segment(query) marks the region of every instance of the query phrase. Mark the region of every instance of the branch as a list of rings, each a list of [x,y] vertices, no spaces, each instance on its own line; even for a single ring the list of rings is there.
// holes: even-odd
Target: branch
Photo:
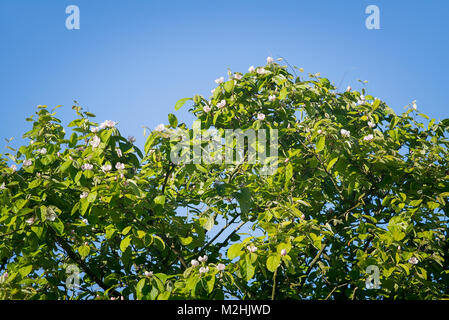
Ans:
[[[73,260],[76,264],[80,266],[83,271],[95,282],[104,290],[106,291],[111,288],[104,284],[104,283],[89,267],[81,258],[76,252],[74,252],[70,245],[61,237],[56,234],[53,229],[49,228],[49,232],[55,240],[64,250],[71,260]],[[119,292],[114,289],[110,292],[117,296],[122,296]]]

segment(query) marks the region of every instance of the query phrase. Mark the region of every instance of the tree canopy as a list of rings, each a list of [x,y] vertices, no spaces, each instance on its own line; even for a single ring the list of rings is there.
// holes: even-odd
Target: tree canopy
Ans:
[[[187,103],[204,130],[214,128],[220,142],[227,130],[277,130],[275,171],[262,175],[262,163],[248,161],[249,144],[245,146],[240,162],[174,162],[172,151],[182,141],[171,134],[176,129],[189,133],[184,141],[207,151],[208,141],[195,142],[194,130],[178,120],[174,114],[168,114],[168,124],[159,126],[148,134],[142,151],[135,145],[133,138],[124,139],[114,121],[94,122],[94,116],[76,103],[73,107],[76,117],[66,129],[51,108],[39,105],[36,114],[29,118],[33,128],[24,134],[25,144],[0,157],[0,299],[223,299],[232,297],[240,299],[440,299],[449,297],[447,219],[449,212],[448,119],[437,121],[420,113],[414,101],[399,116],[384,101],[367,93],[364,87],[360,92],[349,88],[341,92],[330,81],[319,74],[304,76],[302,69],[290,69],[269,57],[265,66],[250,69],[245,73],[229,73],[229,81],[219,78],[210,98],[197,95],[179,100],[176,111]],[[369,277],[374,279],[374,289],[366,285]]]

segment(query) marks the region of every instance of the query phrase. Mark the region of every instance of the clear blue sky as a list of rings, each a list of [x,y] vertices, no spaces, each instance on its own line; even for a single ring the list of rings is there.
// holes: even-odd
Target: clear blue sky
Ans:
[[[218,1],[160,1],[138,0],[116,1],[84,0],[0,0],[0,104],[2,115],[0,122],[0,138],[20,137],[31,125],[23,120],[35,111],[36,105],[45,104],[50,106],[63,105],[57,112],[66,124],[71,118],[71,106],[74,99],[90,111],[97,114],[99,123],[107,119],[118,121],[122,134],[136,136],[139,147],[144,143],[142,126],[154,127],[161,122],[167,123],[167,114],[174,111],[174,104],[180,98],[201,94],[208,96],[216,78],[226,76],[227,68],[245,73],[250,65],[263,65],[268,55],[286,58],[290,64],[305,68],[305,72],[319,72],[344,89],[349,85],[359,89],[358,79],[368,80],[368,92],[386,101],[397,112],[402,112],[404,106],[416,99],[420,110],[437,119],[449,117],[448,99],[449,87],[448,39],[449,31],[449,0],[409,1],[373,0],[317,1],[264,1],[260,0]],[[75,3],[80,9],[81,29],[68,31],[65,27],[65,7]],[[365,9],[370,3],[380,7],[380,30],[365,29]],[[184,108],[174,114],[191,126],[192,118]],[[2,142],[0,152],[6,151]]]

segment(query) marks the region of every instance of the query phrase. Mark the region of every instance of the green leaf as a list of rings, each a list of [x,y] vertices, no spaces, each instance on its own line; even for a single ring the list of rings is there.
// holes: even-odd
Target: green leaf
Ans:
[[[320,137],[318,139],[316,146],[316,152],[320,152],[324,149],[325,145],[325,137],[324,135],[320,135]]]
[[[154,200],[155,203],[159,205],[164,206],[165,202],[165,196],[163,195],[158,195],[160,196],[156,196]]]
[[[128,236],[126,237],[121,241],[120,246],[120,250],[123,252],[127,249],[130,244],[131,240],[131,238],[132,237]]]
[[[83,245],[78,248],[78,251],[82,259],[84,259],[89,255],[90,251],[90,247],[86,245]]]
[[[183,98],[179,100],[178,100],[175,105],[175,109],[176,111],[180,109],[187,101],[193,99],[191,98]]]
[[[274,272],[279,266],[281,261],[279,255],[270,255],[267,260],[266,263],[267,268],[269,271]]]
[[[234,80],[230,80],[224,83],[224,88],[226,92],[230,93],[234,87]]]
[[[244,244],[240,243],[237,243],[230,246],[227,252],[227,255],[230,260],[232,260],[237,257],[241,255],[243,253],[242,248]]]
[[[146,280],[147,279],[143,278],[141,279],[140,279],[136,286],[136,292],[137,298],[139,301],[142,297],[142,291],[145,285]]]
[[[32,265],[28,265],[28,266],[23,267],[18,270],[19,272],[22,276],[22,277],[26,277],[32,270],[33,266]]]
[[[332,168],[334,165],[338,160],[339,159],[338,156],[336,156],[330,160],[327,166],[326,170],[329,172]]]
[[[211,214],[207,219],[204,225],[202,226],[208,231],[210,231],[213,227],[215,223],[215,218],[214,214]]]
[[[168,119],[170,124],[173,128],[176,128],[178,124],[178,121],[175,115],[171,113],[168,115]]]

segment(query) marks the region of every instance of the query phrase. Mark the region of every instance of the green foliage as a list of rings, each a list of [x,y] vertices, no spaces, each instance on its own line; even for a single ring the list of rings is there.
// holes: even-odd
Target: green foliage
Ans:
[[[70,135],[47,106],[40,106],[34,116],[28,119],[34,125],[23,137],[33,142],[2,156],[0,160],[0,272],[8,272],[0,277],[0,299],[108,299],[122,296],[126,299],[219,299],[232,296],[242,299],[438,299],[449,297],[447,220],[449,213],[448,118],[439,122],[432,119],[426,125],[418,120],[419,115],[412,107],[399,116],[382,101],[362,91],[338,92],[329,80],[312,75],[307,79],[290,74],[285,66],[272,62],[262,69],[237,76],[218,85],[209,101],[200,95],[179,100],[175,106],[176,110],[192,99],[191,111],[206,129],[215,127],[222,137],[225,129],[277,129],[279,140],[278,168],[271,176],[260,175],[261,164],[175,164],[169,159],[173,144],[165,130],[155,130],[148,136],[143,152],[120,134],[114,123],[106,122],[99,127],[79,105],[73,106],[78,118],[69,123]],[[372,264],[380,269],[380,289],[365,288],[366,270]],[[73,291],[66,287],[68,265],[79,267],[80,287]],[[168,121],[171,128],[188,128],[171,113]],[[242,225],[250,229],[251,234],[241,231]],[[12,163],[21,169],[14,170]]]

